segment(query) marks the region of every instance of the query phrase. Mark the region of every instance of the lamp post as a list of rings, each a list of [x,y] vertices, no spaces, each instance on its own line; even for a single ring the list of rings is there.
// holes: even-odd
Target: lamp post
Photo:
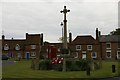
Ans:
[[[64,40],[63,35],[63,27],[62,28],[62,44]],[[63,26],[63,24],[63,23],[62,21],[60,25]]]
[[[64,25],[64,33],[63,42],[63,46],[64,52],[63,53],[66,53],[67,48],[68,50],[67,41],[67,23],[66,16],[67,12],[70,12],[70,10],[67,10],[65,5],[64,8],[62,11],[59,11],[64,14],[64,21],[63,19]],[[63,65],[63,71],[66,71],[66,63],[65,54],[64,54],[63,58],[64,56]]]

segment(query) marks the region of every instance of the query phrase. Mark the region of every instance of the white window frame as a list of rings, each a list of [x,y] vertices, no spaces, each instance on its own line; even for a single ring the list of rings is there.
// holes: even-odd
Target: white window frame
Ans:
[[[92,50],[92,49],[92,45],[88,45],[87,46],[87,50],[91,50]],[[91,49],[89,49],[89,46],[91,47]]]
[[[31,45],[31,49],[36,49],[36,45]]]
[[[76,54],[74,58],[78,58],[79,54],[78,52],[74,53]]]
[[[106,49],[110,49],[111,49],[111,43],[109,42],[107,43],[106,44]],[[107,45],[108,44],[110,44],[110,47],[108,48]]]
[[[9,50],[9,48],[8,44],[5,44],[4,46],[4,50]]]
[[[81,45],[76,45],[76,50],[78,50],[76,51],[81,50]],[[78,49],[78,47],[79,47],[79,48]]]
[[[36,52],[31,52],[31,57],[35,57],[36,56]]]
[[[16,44],[15,48],[16,50],[20,50],[20,48],[19,44]]]
[[[97,52],[92,52],[91,55],[92,58],[97,58]],[[95,53],[95,56],[93,56],[93,53]]]
[[[111,50],[107,50],[106,53],[106,58],[110,59],[112,56]],[[110,57],[107,56],[107,52],[110,52]]]
[[[120,59],[120,56],[119,58],[120,53],[119,55],[118,54],[120,51],[117,51],[117,59]]]

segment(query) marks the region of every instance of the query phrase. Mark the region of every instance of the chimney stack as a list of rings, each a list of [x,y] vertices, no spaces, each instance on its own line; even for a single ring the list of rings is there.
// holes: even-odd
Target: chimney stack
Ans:
[[[12,37],[11,39],[13,40],[15,38]]]
[[[72,33],[70,31],[69,36],[69,43],[73,42],[72,41]]]
[[[28,37],[28,33],[26,33],[26,40]]]
[[[99,34],[98,28],[96,28],[96,40],[98,40]]]
[[[2,40],[6,39],[5,38],[4,34],[3,36],[2,34]]]
[[[41,40],[41,45],[43,45],[43,34],[42,32],[40,36]]]

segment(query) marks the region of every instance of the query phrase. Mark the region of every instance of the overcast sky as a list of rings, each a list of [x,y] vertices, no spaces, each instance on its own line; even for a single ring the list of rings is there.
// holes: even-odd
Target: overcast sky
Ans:
[[[100,29],[102,34],[107,34],[118,27],[118,0],[103,0],[105,1],[99,0],[80,0],[82,1],[74,0],[64,0],[60,1],[54,0],[39,0],[41,1],[35,0],[20,0],[22,1],[14,0],[2,0],[2,5],[0,2],[0,4],[2,7],[1,9],[2,15],[0,16],[1,20],[0,19],[1,24],[1,28],[2,34],[3,34],[7,37],[5,38],[12,38],[12,37],[16,39],[21,38],[19,39],[24,38],[25,40],[25,33],[36,33],[38,34],[43,33],[44,35],[44,41],[54,42],[58,42],[58,38],[61,37],[62,33],[62,28],[60,25],[61,21],[63,21],[63,13],[61,13],[59,12],[64,9],[62,8],[66,5],[68,10],[69,8],[71,12],[67,13],[67,17],[68,23],[67,22],[68,31],[69,33],[69,31],[73,33],[73,39],[78,35],[93,35],[91,36],[95,37],[95,28],[99,28]]]

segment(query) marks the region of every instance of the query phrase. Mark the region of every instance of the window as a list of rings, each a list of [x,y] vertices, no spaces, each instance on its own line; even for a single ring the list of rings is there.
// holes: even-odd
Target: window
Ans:
[[[76,45],[76,50],[81,50],[81,45]]]
[[[118,44],[118,49],[120,49],[120,41]]]
[[[31,49],[36,49],[36,45],[31,45]]]
[[[111,49],[111,43],[106,43],[106,49]]]
[[[93,58],[97,58],[97,53],[96,52],[92,52],[91,57]]]
[[[117,59],[120,59],[120,51],[117,51]]]
[[[87,50],[92,50],[92,45],[87,45]]]
[[[75,58],[78,58],[78,52],[76,52]]]
[[[31,52],[31,56],[36,56],[36,52]]]
[[[9,50],[9,46],[6,44],[5,43],[4,50]]]
[[[20,50],[20,48],[19,44],[16,44],[16,45],[15,49],[18,50]]]
[[[106,51],[106,58],[111,58],[111,51]]]

